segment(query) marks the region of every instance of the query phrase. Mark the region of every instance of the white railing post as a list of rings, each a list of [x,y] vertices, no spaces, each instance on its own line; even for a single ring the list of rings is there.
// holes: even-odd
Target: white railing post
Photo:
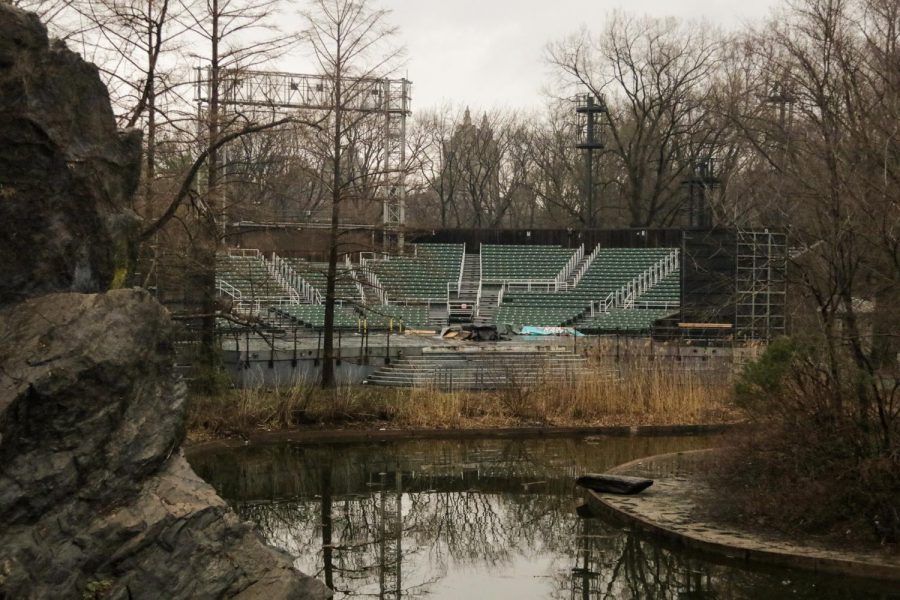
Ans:
[[[606,312],[612,307],[634,308],[638,297],[653,287],[663,278],[672,273],[678,264],[678,250],[675,249],[640,273],[613,293],[608,296],[604,303]]]
[[[473,316],[478,316],[480,308],[480,304],[482,292],[482,283],[480,278],[479,281],[476,297],[475,305],[474,309]]]
[[[367,303],[364,288],[359,280],[358,271],[354,269],[349,254],[345,255],[345,266],[348,275],[354,283],[360,298],[361,305],[366,305]]]
[[[267,260],[262,254],[258,254],[259,259],[261,260],[272,277],[287,293],[290,304],[300,304],[300,296],[297,290],[292,286],[279,268],[279,258],[273,250],[270,260]]]
[[[598,244],[591,253],[590,253],[585,261],[578,270],[573,279],[573,287],[577,287],[577,286],[583,278],[586,273],[589,269],[601,250],[601,246]]]
[[[571,273],[574,269],[576,264],[580,261],[583,256],[584,248],[584,243],[579,248],[575,250],[570,258],[557,274],[555,278],[555,290],[558,291],[562,283],[566,281]]]
[[[463,244],[463,250],[460,265],[456,288],[457,298],[461,292],[461,286],[467,257],[467,253],[465,248],[465,244]]]

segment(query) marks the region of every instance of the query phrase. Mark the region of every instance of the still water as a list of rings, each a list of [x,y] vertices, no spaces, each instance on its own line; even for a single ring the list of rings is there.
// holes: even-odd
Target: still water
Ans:
[[[240,448],[194,456],[191,461],[197,472],[212,484],[243,518],[254,523],[268,542],[294,555],[296,567],[325,581],[339,598],[519,599],[799,599],[892,598],[899,597],[867,583],[819,577],[799,572],[752,570],[710,562],[666,547],[598,519],[579,519],[573,507],[581,494],[571,483],[579,473],[600,471],[632,459],[661,453],[710,447],[715,440],[702,437],[582,438],[543,439],[412,440],[383,443],[324,445],[277,445]]]

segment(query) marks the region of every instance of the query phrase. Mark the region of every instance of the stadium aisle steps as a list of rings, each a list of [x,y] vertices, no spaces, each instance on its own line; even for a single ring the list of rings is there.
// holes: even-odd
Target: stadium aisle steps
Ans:
[[[409,387],[432,387],[445,390],[472,389],[497,389],[537,384],[548,381],[571,381],[591,371],[585,357],[565,352],[540,353],[510,351],[460,354],[440,353],[425,353],[419,356],[407,357],[377,370],[364,382],[373,385]]]

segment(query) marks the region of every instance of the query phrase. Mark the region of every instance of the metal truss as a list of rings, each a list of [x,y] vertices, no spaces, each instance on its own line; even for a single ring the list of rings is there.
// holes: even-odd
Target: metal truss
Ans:
[[[737,336],[746,340],[770,340],[786,332],[786,284],[787,247],[785,234],[766,231],[756,231],[738,230],[736,243],[736,292],[735,323]]]
[[[380,180],[376,190],[383,203],[383,227],[386,246],[396,245],[397,251],[402,251],[404,242],[406,187],[406,119],[411,113],[411,82],[405,79],[373,78],[346,78],[343,82],[345,110],[371,114],[382,121]],[[326,76],[280,72],[230,69],[219,72],[220,87],[219,104],[226,110],[240,110],[257,118],[263,115],[278,116],[299,110],[329,111],[334,108],[334,78]],[[195,100],[200,107],[209,103],[210,83],[209,69],[196,68]]]

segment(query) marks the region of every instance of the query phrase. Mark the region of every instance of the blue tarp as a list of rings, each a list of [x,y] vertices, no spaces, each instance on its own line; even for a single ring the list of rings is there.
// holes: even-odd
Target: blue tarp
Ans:
[[[523,326],[519,333],[522,335],[549,336],[583,336],[583,334],[570,327]]]

